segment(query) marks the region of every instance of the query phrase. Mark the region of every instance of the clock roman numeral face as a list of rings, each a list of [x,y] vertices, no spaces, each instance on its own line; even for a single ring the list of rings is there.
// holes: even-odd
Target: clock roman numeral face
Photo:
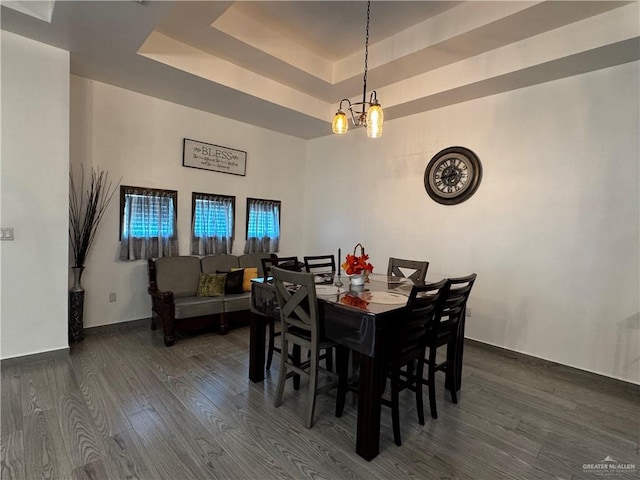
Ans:
[[[443,156],[433,167],[433,174],[431,183],[432,187],[445,197],[458,195],[468,188],[470,177],[473,173],[473,167],[463,157],[453,154],[448,156]]]
[[[427,193],[437,202],[448,205],[462,202],[475,193],[482,176],[482,167],[478,158],[473,152],[463,147],[450,147],[438,153],[429,163],[425,171],[424,182]]]

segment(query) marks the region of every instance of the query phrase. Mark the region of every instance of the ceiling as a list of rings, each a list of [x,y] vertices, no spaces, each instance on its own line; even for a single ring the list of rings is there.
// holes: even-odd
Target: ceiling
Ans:
[[[71,52],[71,73],[305,139],[330,135],[330,123],[341,99],[362,100],[366,1],[243,1],[239,2],[187,1],[2,1],[0,24],[3,29]],[[639,2],[631,1],[372,1],[367,90],[375,89],[387,121],[428,110],[640,59]]]

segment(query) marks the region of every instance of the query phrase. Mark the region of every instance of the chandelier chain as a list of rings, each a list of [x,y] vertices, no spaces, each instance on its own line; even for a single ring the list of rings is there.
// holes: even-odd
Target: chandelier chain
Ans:
[[[367,101],[366,100],[366,87],[367,83],[368,63],[368,57],[369,35],[370,13],[370,0],[367,3],[367,14],[366,29],[365,52],[364,66],[363,87],[363,102]]]

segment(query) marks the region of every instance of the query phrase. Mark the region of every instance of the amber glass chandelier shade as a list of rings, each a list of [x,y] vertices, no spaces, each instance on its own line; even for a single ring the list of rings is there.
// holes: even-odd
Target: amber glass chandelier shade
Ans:
[[[348,129],[348,120],[346,114],[342,110],[338,110],[334,117],[332,125],[332,132],[335,134],[343,134],[347,133]]]
[[[384,117],[382,108],[379,103],[373,103],[367,111],[367,118],[366,122],[367,128],[367,136],[371,138],[378,138],[382,136],[382,130]]]

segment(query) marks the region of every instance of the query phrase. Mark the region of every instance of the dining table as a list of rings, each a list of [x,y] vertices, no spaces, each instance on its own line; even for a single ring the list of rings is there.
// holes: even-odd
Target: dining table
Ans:
[[[334,284],[338,277],[316,276],[316,293],[325,336],[339,345],[338,353],[342,355],[349,350],[360,354],[358,385],[356,452],[368,461],[378,456],[380,448],[380,430],[381,398],[384,386],[386,340],[403,315],[413,283],[410,279],[371,273],[364,285],[350,285],[348,276],[341,275],[339,283],[345,283],[339,287]],[[268,316],[279,318],[274,285],[267,280],[259,278],[252,282],[251,299],[250,350],[249,379],[254,382],[264,381],[266,320]],[[337,366],[346,362],[337,360]],[[451,381],[447,379],[446,384],[450,385]]]

